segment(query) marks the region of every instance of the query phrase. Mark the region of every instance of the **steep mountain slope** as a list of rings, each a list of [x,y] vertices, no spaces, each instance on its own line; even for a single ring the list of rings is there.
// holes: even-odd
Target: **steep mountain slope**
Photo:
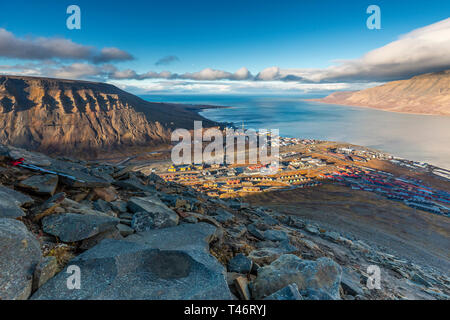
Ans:
[[[105,153],[114,151],[125,152],[129,149],[159,145],[170,141],[170,131],[177,128],[193,128],[193,120],[203,120],[206,127],[216,124],[203,118],[186,106],[171,104],[147,102],[112,85],[92,82],[16,76],[0,76],[0,142],[52,154],[75,155],[85,158],[94,158]]]
[[[420,75],[407,80],[396,81],[372,88],[355,92],[336,92],[322,99],[314,100],[319,102],[354,106],[361,106],[395,112],[424,114],[443,115],[450,115],[450,70],[445,71]]]

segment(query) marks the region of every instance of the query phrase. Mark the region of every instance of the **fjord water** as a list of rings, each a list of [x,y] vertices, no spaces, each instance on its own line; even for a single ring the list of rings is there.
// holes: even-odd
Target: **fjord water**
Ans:
[[[231,108],[217,109],[208,109],[201,112],[204,117],[218,122],[231,122],[240,127],[244,122],[245,128],[262,129],[279,129],[282,136],[308,138],[324,140],[346,142],[365,146],[387,152],[393,155],[416,161],[422,161],[445,168],[450,169],[450,117],[394,113],[365,108],[351,107],[316,103],[307,101],[312,96],[283,96],[215,95],[201,96],[185,95],[155,96],[143,96],[146,100],[195,104],[203,104],[227,106]]]

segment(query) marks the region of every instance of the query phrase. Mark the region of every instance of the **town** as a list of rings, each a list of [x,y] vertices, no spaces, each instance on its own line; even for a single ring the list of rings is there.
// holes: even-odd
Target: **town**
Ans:
[[[385,153],[362,147],[309,139],[280,137],[278,142],[280,149],[278,165],[273,163],[265,164],[214,164],[168,165],[165,169],[156,171],[164,180],[176,182],[188,186],[205,193],[210,197],[225,198],[231,198],[244,197],[252,193],[267,192],[297,188],[313,188],[325,183],[334,183],[347,186],[353,190],[359,190],[373,192],[392,200],[403,201],[407,206],[437,214],[449,216],[450,200],[450,193],[429,187],[420,180],[398,176],[375,168],[370,168],[368,164],[373,160],[387,161],[397,166],[430,173],[447,180],[448,171],[421,163],[396,158]]]

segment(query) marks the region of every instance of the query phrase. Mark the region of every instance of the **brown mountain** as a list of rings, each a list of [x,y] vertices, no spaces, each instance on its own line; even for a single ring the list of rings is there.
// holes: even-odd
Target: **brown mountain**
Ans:
[[[170,132],[177,128],[192,129],[194,120],[203,120],[204,127],[218,125],[199,116],[193,107],[174,104],[147,102],[112,85],[92,82],[16,76],[0,76],[0,143],[7,144],[52,154],[65,155],[74,155],[84,158],[94,158],[116,152],[125,153],[130,150],[136,151],[141,148],[147,148],[170,142]]]
[[[396,81],[387,83],[376,87],[354,92],[336,92],[322,99],[316,99],[313,101],[351,106],[359,106],[372,108],[395,112],[423,114],[444,115],[450,115],[450,70],[445,71],[420,75],[407,80]]]

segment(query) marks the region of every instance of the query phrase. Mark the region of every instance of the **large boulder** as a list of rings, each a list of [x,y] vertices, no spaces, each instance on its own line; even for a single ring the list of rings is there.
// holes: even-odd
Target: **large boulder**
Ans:
[[[166,206],[162,201],[155,197],[132,197],[128,202],[128,207],[133,213],[143,212],[147,213],[149,217],[151,217],[153,221],[153,226],[155,229],[171,227],[178,225],[179,219],[178,214]]]
[[[20,217],[25,216],[24,212],[20,207],[26,204],[33,203],[34,200],[28,196],[21,193],[12,189],[0,185],[0,218],[16,218]]]
[[[81,276],[81,289],[69,290],[67,284],[67,270],[63,271],[50,280],[33,295],[32,299],[48,300],[59,299],[94,299],[114,300],[118,299],[133,300],[168,300],[211,299],[230,299],[231,296],[223,274],[210,266],[195,259],[185,251],[177,250],[163,250],[155,249],[141,243],[107,239],[69,262],[69,266],[76,266],[80,268]]]
[[[217,236],[217,228],[210,224],[201,222],[196,224],[182,224],[174,227],[162,229],[155,229],[145,232],[133,235],[127,238],[127,241],[130,241],[144,243],[152,247],[169,250],[172,249],[189,249],[207,251],[212,240],[214,240]]]
[[[114,228],[120,221],[119,219],[107,216],[90,215],[71,213],[65,213],[63,214],[56,214],[45,217],[42,222],[44,232],[58,237],[62,242],[71,242],[80,241],[97,235],[98,234]]]
[[[296,256],[291,254],[285,254],[280,257],[270,265],[258,269],[258,275],[253,285],[253,296],[257,299],[263,298],[274,293],[279,290],[293,283],[297,284],[300,291],[307,290],[313,290],[326,293],[332,299],[340,299],[339,289],[342,271],[340,266],[332,260],[328,258],[321,258],[315,261],[303,260]]]
[[[39,243],[34,236],[30,233],[22,222],[16,220],[4,218],[0,218],[0,300],[16,300],[27,299],[31,293],[32,287],[34,269],[40,261],[41,257],[41,253]]]
[[[196,224],[184,224],[169,228],[159,229],[155,229],[141,233],[137,233],[127,237],[125,240],[140,243],[152,248],[164,250],[176,250],[186,252],[197,260],[216,269],[219,272],[225,273],[224,267],[218,263],[216,259],[209,254],[209,243],[220,236],[220,230],[210,224],[201,222]]]

